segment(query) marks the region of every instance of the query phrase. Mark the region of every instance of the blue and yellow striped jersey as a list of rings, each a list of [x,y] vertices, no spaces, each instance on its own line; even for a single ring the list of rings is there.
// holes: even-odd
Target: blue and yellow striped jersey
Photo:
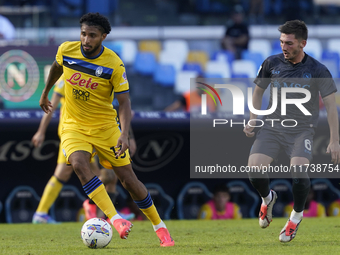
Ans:
[[[129,92],[129,86],[126,75],[124,64],[115,52],[103,46],[100,53],[97,56],[89,58],[82,52],[81,41],[76,42],[65,42],[60,45],[56,56],[56,60],[59,65],[63,67],[65,86],[65,103],[63,116],[64,128],[70,126],[78,128],[105,128],[110,126],[117,125],[115,119],[117,115],[116,111],[112,105],[114,94]]]

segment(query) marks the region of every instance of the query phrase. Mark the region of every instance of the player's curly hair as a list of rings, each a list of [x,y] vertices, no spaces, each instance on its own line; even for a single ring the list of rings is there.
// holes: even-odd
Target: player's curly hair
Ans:
[[[290,20],[292,21],[287,21],[285,24],[281,25],[278,29],[281,33],[288,34],[294,34],[296,39],[298,39],[307,40],[308,36],[308,30],[306,24],[305,25],[304,21],[298,20]]]
[[[84,15],[80,18],[80,24],[86,23],[89,26],[99,26],[103,33],[109,34],[111,30],[111,26],[107,18],[97,12],[98,13],[88,13]]]

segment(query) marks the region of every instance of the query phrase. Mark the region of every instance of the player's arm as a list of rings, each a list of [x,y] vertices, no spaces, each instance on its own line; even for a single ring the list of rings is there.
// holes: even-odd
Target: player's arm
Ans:
[[[252,96],[253,106],[255,109],[260,110],[261,108],[263,95],[265,91],[266,90],[262,88],[257,85],[256,85]],[[255,133],[253,131],[254,127],[252,127],[247,124],[243,130],[247,137],[253,137]],[[258,118],[257,117],[257,115],[251,112],[250,113],[250,120]],[[251,125],[255,126],[255,121],[250,123]]]
[[[118,94],[115,95],[119,103],[119,115],[121,127],[121,134],[118,140],[116,147],[117,148],[116,153],[116,157],[119,157],[123,152],[124,154],[125,150],[129,148],[129,141],[128,143],[129,132],[131,120],[131,104],[129,94],[127,91],[126,93],[122,93]]]
[[[336,105],[335,93],[333,93],[323,98],[324,103],[327,113],[327,118],[330,130],[330,140],[326,153],[330,153],[332,161],[335,165],[340,163],[340,155],[339,134],[339,126],[338,113]]]
[[[57,93],[53,93],[51,100],[52,108],[50,113],[44,115],[42,118],[38,129],[34,136],[33,136],[31,141],[35,147],[40,147],[42,144],[45,138],[45,136],[46,130],[52,118],[54,112],[58,105],[60,101],[61,95]]]
[[[48,94],[51,89],[53,86],[57,81],[59,79],[63,72],[63,67],[59,65],[56,61],[54,61],[51,67],[44,90],[43,90],[39,103],[40,107],[42,108],[45,113],[50,113],[52,110],[53,106],[51,102],[50,102],[48,98]]]

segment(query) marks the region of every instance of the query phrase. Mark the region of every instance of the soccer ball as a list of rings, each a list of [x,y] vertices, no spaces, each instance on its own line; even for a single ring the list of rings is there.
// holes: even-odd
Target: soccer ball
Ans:
[[[109,244],[112,238],[112,230],[111,226],[106,220],[99,218],[93,218],[85,222],[81,230],[81,237],[83,241],[84,244],[90,248],[103,248]]]

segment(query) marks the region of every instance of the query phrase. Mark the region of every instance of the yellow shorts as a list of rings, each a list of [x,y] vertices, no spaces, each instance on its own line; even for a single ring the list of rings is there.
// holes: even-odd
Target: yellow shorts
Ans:
[[[59,145],[58,157],[57,160],[57,164],[66,164],[66,159],[63,153],[61,143]],[[94,157],[91,157],[91,162],[89,163],[94,163],[96,162]]]
[[[106,129],[79,129],[71,127],[64,127],[61,134],[61,145],[63,153],[66,158],[66,162],[69,164],[68,158],[73,152],[78,151],[86,151],[92,154],[92,159],[95,154],[96,153],[92,153],[94,148],[98,155],[100,164],[105,168],[110,169],[113,167],[118,167],[127,165],[131,163],[130,155],[127,149],[118,159],[116,159],[114,151],[121,133],[118,127],[114,126]]]

